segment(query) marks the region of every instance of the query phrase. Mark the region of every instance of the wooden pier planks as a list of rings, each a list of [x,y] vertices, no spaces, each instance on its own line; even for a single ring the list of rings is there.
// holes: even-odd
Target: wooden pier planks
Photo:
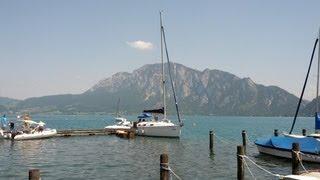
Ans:
[[[59,137],[78,136],[84,136],[101,135],[108,135],[111,133],[109,132],[104,129],[70,129],[68,130],[58,130],[57,135],[55,136]]]
[[[58,130],[57,133],[56,137],[60,137],[79,136],[84,136],[103,135],[109,135],[114,134],[120,137],[134,138],[136,133],[134,128],[127,130],[120,129],[118,130],[112,130],[112,131],[104,129],[76,129],[62,130]],[[122,132],[123,130],[123,133],[117,133],[117,131]]]

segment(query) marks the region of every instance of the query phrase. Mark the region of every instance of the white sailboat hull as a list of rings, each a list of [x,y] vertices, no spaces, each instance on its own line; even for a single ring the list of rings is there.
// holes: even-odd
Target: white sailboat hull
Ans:
[[[176,126],[145,126],[137,127],[137,131],[138,135],[143,136],[163,137],[166,137],[179,138],[181,134],[181,128],[182,127],[174,125]]]
[[[41,132],[36,132],[28,134],[28,133],[17,134],[13,139],[16,140],[29,140],[38,139],[49,138],[55,136],[57,134],[57,130],[55,129],[46,129]],[[6,139],[12,139],[12,134],[10,133],[5,133],[1,135],[3,136],[2,137]]]
[[[292,157],[291,151],[283,149],[281,149],[270,147],[263,146],[257,145],[258,151],[261,153],[270,155],[280,157],[291,159]],[[320,163],[320,156],[318,155],[303,153],[301,156],[303,161],[314,162]]]

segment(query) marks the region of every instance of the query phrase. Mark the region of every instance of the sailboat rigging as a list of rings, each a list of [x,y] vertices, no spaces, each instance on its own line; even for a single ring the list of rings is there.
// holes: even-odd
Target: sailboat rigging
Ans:
[[[175,102],[175,106],[177,114],[177,116],[180,126],[183,126],[183,124],[181,120],[180,115],[179,109],[176,96],[176,92],[175,91],[173,79],[172,80],[171,67],[169,57],[167,45],[166,40],[165,33],[162,23],[162,18],[161,21],[161,31],[163,38],[163,43],[164,41],[166,55],[168,67],[169,76],[170,80],[173,93],[174,100]],[[163,58],[162,61],[162,67],[164,63],[163,62]],[[160,18],[161,16],[161,11],[160,13]],[[164,85],[165,88],[165,83],[163,83]],[[165,99],[165,95],[164,94],[164,99]],[[164,100],[164,102],[165,105],[165,102]],[[165,82],[164,80],[163,82]],[[166,116],[166,113],[165,114]],[[166,105],[163,106],[166,107],[164,106]]]
[[[310,71],[312,64],[313,59],[316,48],[317,47],[318,39],[316,39],[314,45],[312,54],[307,73],[306,78],[304,82],[303,88],[300,97],[295,114],[293,122],[291,128],[289,132],[289,134],[292,134],[297,117],[303,97],[306,86],[308,79]],[[318,61],[318,70],[317,81],[317,85],[316,102],[316,112],[318,112],[318,103],[317,99],[318,95],[319,77],[319,66],[320,58]],[[320,55],[320,51],[319,49],[319,53]]]
[[[154,119],[150,121],[145,121],[144,117],[148,117],[148,114],[144,114],[140,116],[138,116],[139,120],[137,127],[138,131],[138,135],[148,136],[165,137],[180,137],[181,131],[183,124],[180,117],[179,107],[177,102],[176,93],[173,80],[171,73],[171,69],[165,33],[163,24],[162,19],[162,14],[160,11],[160,29],[161,51],[160,49],[161,55],[161,68],[162,74],[161,78],[162,90],[162,99],[163,107],[159,109],[145,110],[144,109],[143,113],[149,113],[153,114]],[[164,60],[164,50],[166,55],[168,72],[172,90],[174,99],[177,116],[180,125],[176,125],[170,121],[167,117],[166,93],[166,86]],[[159,114],[163,114],[163,119],[159,120],[158,117]]]

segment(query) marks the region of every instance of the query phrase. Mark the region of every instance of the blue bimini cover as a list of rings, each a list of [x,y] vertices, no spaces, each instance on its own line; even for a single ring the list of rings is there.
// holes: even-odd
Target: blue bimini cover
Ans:
[[[315,128],[316,130],[320,130],[320,115],[317,111],[315,114]]]
[[[143,113],[137,117],[140,119],[144,118],[148,118],[153,117],[148,113]]]

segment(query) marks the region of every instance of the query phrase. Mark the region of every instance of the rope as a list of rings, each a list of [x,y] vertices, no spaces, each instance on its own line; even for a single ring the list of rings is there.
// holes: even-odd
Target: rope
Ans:
[[[309,173],[309,171],[307,171],[302,162],[302,157],[300,152],[298,151],[293,151],[296,155],[298,158],[298,160],[301,166],[306,173]]]
[[[238,155],[240,156],[249,160],[249,161],[260,169],[273,176],[275,176],[280,178],[284,177],[282,175],[276,174],[273,173],[260,166],[248,157],[249,156],[243,155]]]
[[[256,179],[253,174],[251,170],[246,162],[245,158],[244,160],[243,158],[244,162],[244,163],[248,170],[254,180],[256,180]]]
[[[169,163],[160,163],[160,169],[164,169],[165,170],[170,171],[170,173],[171,173],[179,180],[183,180],[170,168]],[[165,165],[169,167],[167,167],[163,166]]]
[[[220,137],[215,134],[214,135],[215,137],[222,142],[228,144],[238,145],[238,144],[228,140],[224,138]]]

